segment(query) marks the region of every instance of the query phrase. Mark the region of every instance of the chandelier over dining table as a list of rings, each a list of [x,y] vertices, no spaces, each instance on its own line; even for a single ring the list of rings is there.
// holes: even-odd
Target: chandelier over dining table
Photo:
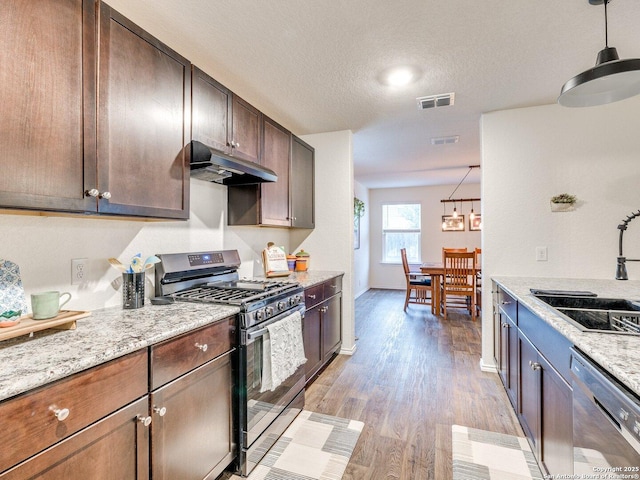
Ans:
[[[470,203],[471,206],[469,214],[470,224],[470,229],[475,230],[481,230],[481,221],[477,223],[478,228],[471,228],[471,225],[474,224],[474,220],[480,219],[480,213],[477,213],[474,209],[476,204],[480,204],[482,198],[452,198],[460,186],[469,175],[473,169],[480,168],[480,165],[471,165],[465,175],[454,189],[447,199],[442,199],[441,202],[443,205],[443,218],[442,229],[447,231],[447,222],[446,203],[454,203],[452,215],[450,216],[454,219],[456,219],[463,214],[463,203]],[[458,203],[460,207],[458,211]]]

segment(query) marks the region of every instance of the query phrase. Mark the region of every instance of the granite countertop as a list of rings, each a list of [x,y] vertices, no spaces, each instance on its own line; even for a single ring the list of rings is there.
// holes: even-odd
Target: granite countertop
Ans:
[[[77,320],[77,328],[73,330],[46,330],[34,333],[33,337],[23,336],[0,342],[0,400],[8,398],[149,346],[236,314],[241,310],[237,307],[208,304],[184,303],[175,303],[168,305],[146,305],[142,308],[126,310],[116,307],[93,311],[90,316]]]
[[[287,277],[278,277],[272,278],[272,280],[296,282],[301,284],[304,288],[308,288],[312,286],[340,276],[344,275],[344,272],[334,271],[313,271],[312,270],[305,272],[293,272]]]
[[[179,302],[168,305],[146,305],[142,308],[125,310],[120,307],[114,307],[93,311],[89,317],[78,320],[76,330],[46,330],[34,333],[32,337],[24,336],[0,342],[0,400],[6,399],[160,342],[236,314],[241,310],[237,307],[220,305]],[[319,271],[293,272],[289,277],[278,277],[273,280],[297,282],[306,288],[343,275],[343,272]]]
[[[576,346],[640,397],[640,336],[592,332],[583,332],[563,319],[553,308],[534,297],[530,292],[530,288],[591,291],[604,298],[621,298],[635,300],[640,300],[640,281],[623,281],[596,279],[563,279],[512,277],[499,277],[492,278],[520,302],[561,333]]]

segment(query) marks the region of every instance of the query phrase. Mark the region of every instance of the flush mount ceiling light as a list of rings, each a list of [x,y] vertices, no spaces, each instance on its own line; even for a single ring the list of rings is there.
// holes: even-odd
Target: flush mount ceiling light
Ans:
[[[598,53],[596,66],[579,74],[572,78],[563,85],[558,101],[560,105],[571,107],[583,107],[601,105],[618,101],[640,94],[640,59],[634,59],[620,60],[616,49],[608,46],[608,35],[607,4],[612,0],[589,0],[590,5],[599,5],[604,3],[605,19],[605,48]]]
[[[380,81],[384,84],[389,86],[398,87],[406,86],[416,81],[420,75],[420,73],[416,68],[404,66],[402,67],[396,67],[385,70],[380,77]]]

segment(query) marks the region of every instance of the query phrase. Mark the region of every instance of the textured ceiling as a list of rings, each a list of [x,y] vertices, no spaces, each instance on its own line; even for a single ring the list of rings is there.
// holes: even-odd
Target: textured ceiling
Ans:
[[[554,103],[564,81],[594,65],[597,52],[604,47],[604,7],[590,6],[588,0],[445,0],[106,0],[109,4],[175,49],[251,103],[299,135],[348,129],[352,130],[355,180],[371,188],[458,183],[470,165],[480,164],[479,119],[483,112]],[[621,58],[640,58],[640,0],[613,0],[609,5],[609,45],[617,48]],[[422,72],[418,82],[401,89],[381,85],[381,71],[396,65],[410,65]],[[450,92],[455,92],[455,106],[419,111],[416,105],[416,97]],[[431,146],[431,137],[460,135],[457,145]],[[479,181],[479,171],[475,169],[466,181]]]

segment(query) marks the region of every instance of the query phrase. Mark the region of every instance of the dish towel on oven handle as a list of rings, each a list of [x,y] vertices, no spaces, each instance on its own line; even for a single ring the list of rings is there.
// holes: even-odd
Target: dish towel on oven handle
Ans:
[[[268,331],[263,340],[263,363],[261,393],[274,390],[288,378],[302,365],[307,361],[304,351],[302,331],[302,315],[298,311],[267,327]]]

